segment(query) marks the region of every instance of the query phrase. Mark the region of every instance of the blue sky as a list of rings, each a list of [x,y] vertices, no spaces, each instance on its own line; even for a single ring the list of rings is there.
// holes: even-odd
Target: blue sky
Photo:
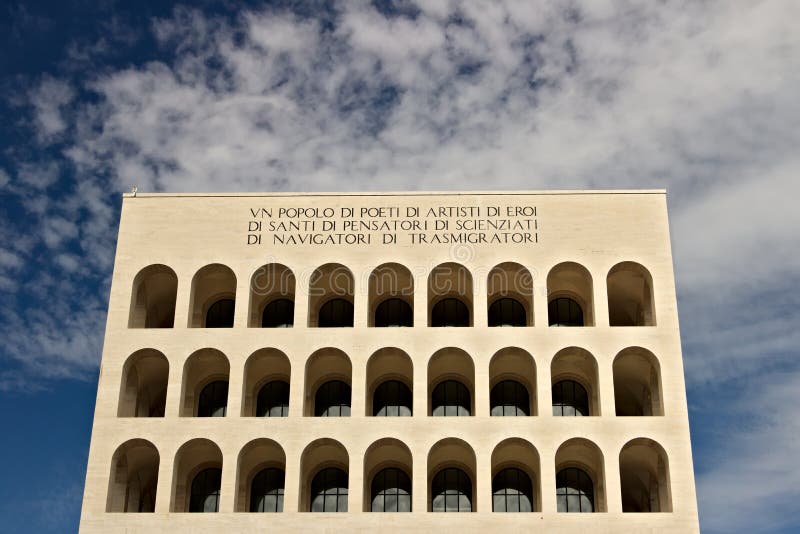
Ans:
[[[800,35],[796,30],[800,3],[790,0],[492,2],[484,4],[451,1],[314,3],[196,2],[188,6],[141,0],[136,2],[67,0],[60,2],[4,2],[0,9],[0,267],[0,412],[10,431],[0,441],[0,454],[9,461],[0,480],[0,531],[73,531],[77,528],[121,192],[136,184],[143,191],[312,191],[413,189],[668,188],[701,523],[705,532],[794,532],[800,529],[800,473],[795,455],[800,426],[795,407],[800,404],[798,211],[794,197],[800,190]]]

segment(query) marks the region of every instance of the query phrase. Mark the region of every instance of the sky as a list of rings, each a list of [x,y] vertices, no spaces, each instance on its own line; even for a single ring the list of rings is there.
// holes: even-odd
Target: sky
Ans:
[[[121,196],[135,184],[142,191],[347,191],[485,189],[667,188],[701,526],[708,533],[797,532],[800,528],[800,469],[796,458],[800,397],[800,253],[798,249],[800,174],[800,1],[718,0],[641,2],[630,0],[461,2],[456,0],[313,2],[193,2],[82,0],[5,2],[0,5],[0,326],[0,414],[6,422],[0,453],[7,463],[0,478],[0,532],[74,532],[78,524]]]

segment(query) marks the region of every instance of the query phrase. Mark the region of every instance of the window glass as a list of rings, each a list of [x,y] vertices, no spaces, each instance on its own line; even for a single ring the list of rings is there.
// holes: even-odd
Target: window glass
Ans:
[[[389,380],[380,384],[375,390],[373,398],[373,416],[385,416],[389,417],[406,416],[412,416],[412,394],[410,389],[403,383],[397,380]]]
[[[316,393],[314,407],[316,417],[343,417],[350,416],[351,390],[350,386],[344,382],[339,380],[333,380],[325,383],[319,387]]]
[[[217,468],[209,468],[199,472],[194,478],[191,485],[189,512],[202,513],[211,513],[218,512],[218,507],[220,494],[221,476],[221,469]]]
[[[527,388],[520,383],[514,380],[505,380],[496,384],[492,389],[490,394],[491,412],[491,416],[529,416],[530,399]]]
[[[310,512],[347,512],[348,480],[348,475],[343,470],[336,468],[326,468],[317,473],[312,481],[311,488],[311,493]]]
[[[457,468],[447,468],[439,471],[433,479],[431,487],[431,510],[434,512],[472,512],[472,484],[468,475],[463,471]]]
[[[469,416],[471,413],[471,398],[469,390],[461,382],[454,380],[447,380],[438,384],[434,389],[432,393],[432,416]]]
[[[571,380],[562,380],[553,385],[552,396],[553,416],[590,416],[588,395],[585,388],[578,382]]]
[[[521,303],[515,299],[511,298],[500,298],[492,303],[488,311],[488,326],[492,327],[503,326],[527,326],[526,311]]]
[[[257,397],[257,402],[256,415],[259,417],[287,417],[289,406],[289,383],[277,380],[266,383],[260,390]]]
[[[584,326],[583,312],[579,304],[575,301],[569,298],[557,298],[550,301],[548,306],[549,326]]]
[[[197,415],[199,417],[224,417],[226,414],[228,391],[228,382],[223,380],[219,380],[207,384],[202,390],[199,396]]]
[[[387,468],[379,472],[373,479],[371,486],[371,495],[372,499],[371,508],[372,512],[411,512],[411,481],[404,471],[396,468]]]
[[[285,474],[282,469],[274,468],[267,468],[260,471],[253,479],[251,486],[249,512],[270,512],[275,513],[283,511],[283,500],[284,494]]]
[[[494,477],[492,482],[493,502],[493,512],[529,512],[533,511],[533,486],[530,478],[523,470],[516,468],[508,468],[501,471]]]
[[[586,472],[578,468],[568,468],[560,470],[557,474],[556,484],[557,486],[557,512],[594,512],[594,501],[593,484],[592,480]]]

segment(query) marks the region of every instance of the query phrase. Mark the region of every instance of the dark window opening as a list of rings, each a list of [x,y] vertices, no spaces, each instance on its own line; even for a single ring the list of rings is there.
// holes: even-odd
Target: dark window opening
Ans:
[[[405,384],[397,380],[389,380],[380,384],[375,390],[373,397],[373,416],[384,416],[391,417],[412,415],[412,392]]]
[[[401,470],[396,468],[387,468],[382,470],[373,478],[371,486],[371,512],[411,512],[411,481],[407,474]]]
[[[235,302],[233,299],[219,299],[207,309],[205,327],[208,328],[229,328],[233,327]]]
[[[447,380],[438,384],[434,389],[432,393],[432,416],[470,416],[471,412],[471,397],[470,392],[466,386],[460,382],[455,380]]]
[[[564,297],[554,299],[550,301],[548,306],[549,326],[584,326],[584,321],[583,312],[579,304],[575,301],[569,298]]]
[[[274,468],[267,468],[260,471],[253,479],[251,485],[249,512],[268,512],[277,513],[283,511],[283,505],[285,478],[285,474],[282,469]]]
[[[527,326],[527,318],[524,306],[518,300],[511,298],[500,298],[492,303],[488,311],[488,326],[493,327],[511,326],[512,327],[522,327]]]
[[[218,511],[221,481],[221,469],[217,468],[210,468],[200,471],[194,478],[191,485],[189,512],[200,513],[214,513]]]
[[[348,474],[339,468],[326,468],[317,473],[313,479],[311,485],[311,495],[310,512],[347,512],[348,508]]]
[[[261,326],[264,328],[288,328],[293,326],[294,314],[294,301],[287,299],[277,299],[269,303],[264,309],[262,315],[262,321]]]
[[[533,486],[530,478],[523,470],[516,468],[506,468],[495,475],[492,482],[493,504],[493,512],[533,512]]]
[[[457,468],[447,468],[438,472],[432,481],[431,502],[431,510],[434,512],[472,512],[472,484],[468,475],[463,471]]]
[[[375,318],[374,323],[375,327],[413,327],[413,312],[411,306],[404,300],[397,298],[389,298],[378,305],[375,312]]]
[[[562,380],[553,385],[552,396],[553,416],[589,416],[589,399],[586,389],[580,384],[573,380]]]
[[[557,492],[557,512],[594,512],[594,501],[593,482],[586,472],[578,468],[567,468],[559,471],[556,478]]]
[[[199,417],[224,417],[226,414],[228,391],[228,382],[223,380],[219,380],[207,384],[202,390],[199,396],[197,415]]]
[[[351,390],[350,386],[344,382],[339,380],[332,380],[321,385],[316,392],[314,406],[316,417],[345,417],[350,416]]]
[[[257,398],[256,416],[261,417],[287,417],[289,408],[289,385],[287,382],[276,380],[267,383],[260,389]]]
[[[353,327],[353,304],[347,300],[336,298],[326,302],[320,309],[318,320],[318,327]]]
[[[492,389],[490,394],[491,412],[491,416],[526,416],[530,415],[529,409],[530,405],[530,399],[528,391],[526,387],[520,383],[514,380],[505,380],[496,384]]]
[[[446,298],[436,303],[433,307],[431,317],[431,327],[468,327],[470,324],[470,315],[469,308],[461,300],[454,298]]]

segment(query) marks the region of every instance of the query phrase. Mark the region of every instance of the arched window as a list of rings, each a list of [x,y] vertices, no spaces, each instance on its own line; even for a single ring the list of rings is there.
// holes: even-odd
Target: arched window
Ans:
[[[218,512],[221,481],[221,469],[217,468],[208,468],[199,472],[194,478],[191,485],[191,490],[189,512],[210,513]]]
[[[228,391],[228,381],[219,380],[207,384],[202,390],[199,397],[197,415],[199,417],[224,417],[226,414]]]
[[[561,298],[556,298],[550,301],[548,306],[549,326],[584,326],[584,321],[583,312],[580,306],[577,302],[569,298],[563,297]]]
[[[573,380],[562,380],[553,385],[552,394],[553,416],[590,416],[588,395],[585,388],[580,384]]]
[[[293,326],[294,316],[294,301],[287,299],[277,299],[269,303],[263,310],[261,326],[264,328],[288,328]]]
[[[491,416],[528,416],[530,407],[530,399],[528,391],[522,384],[514,380],[503,380],[495,385],[492,389],[490,394],[491,412]]]
[[[321,385],[316,392],[314,405],[316,417],[341,417],[350,416],[351,391],[351,387],[343,381],[337,380],[332,380]]]
[[[256,417],[287,417],[289,408],[289,383],[280,380],[276,380],[267,383],[260,389],[257,398]]]
[[[271,512],[275,513],[283,511],[284,486],[285,482],[285,474],[282,469],[274,468],[267,468],[260,471],[253,479],[251,484],[249,512]]]
[[[205,328],[229,328],[233,327],[234,319],[234,314],[235,300],[226,298],[215,301],[207,310]]]
[[[320,309],[318,323],[319,327],[353,327],[353,304],[345,299],[335,298],[326,302]]]
[[[373,416],[412,416],[412,394],[410,389],[404,383],[397,380],[389,380],[380,384],[376,389],[373,398]]]
[[[378,305],[375,312],[375,319],[374,323],[376,327],[413,327],[413,314],[411,306],[404,300],[397,298],[389,298]]]
[[[431,510],[435,512],[472,512],[472,484],[468,475],[460,469],[456,468],[447,468],[439,471],[432,480],[431,503]]]
[[[339,468],[326,468],[317,473],[314,477],[311,484],[311,497],[310,512],[347,512],[348,508],[348,474]]]
[[[493,512],[529,512],[533,511],[533,486],[530,478],[523,470],[516,468],[506,468],[496,474],[492,481],[493,503]]]
[[[557,512],[594,512],[594,497],[593,482],[589,475],[584,471],[578,468],[571,467],[560,470],[557,474],[556,480],[557,490]]]
[[[396,468],[387,468],[382,470],[374,476],[371,486],[371,512],[411,512],[411,480],[405,472]]]
[[[432,395],[432,416],[469,416],[471,413],[471,398],[470,393],[466,386],[460,382],[455,380],[445,380],[437,385],[434,389]]]
[[[436,303],[432,308],[431,323],[431,327],[468,327],[470,320],[468,307],[461,300],[454,298],[445,298]]]
[[[488,326],[492,327],[505,326],[527,326],[527,319],[525,309],[521,303],[515,299],[511,298],[501,298],[494,301],[489,308],[488,313]]]

